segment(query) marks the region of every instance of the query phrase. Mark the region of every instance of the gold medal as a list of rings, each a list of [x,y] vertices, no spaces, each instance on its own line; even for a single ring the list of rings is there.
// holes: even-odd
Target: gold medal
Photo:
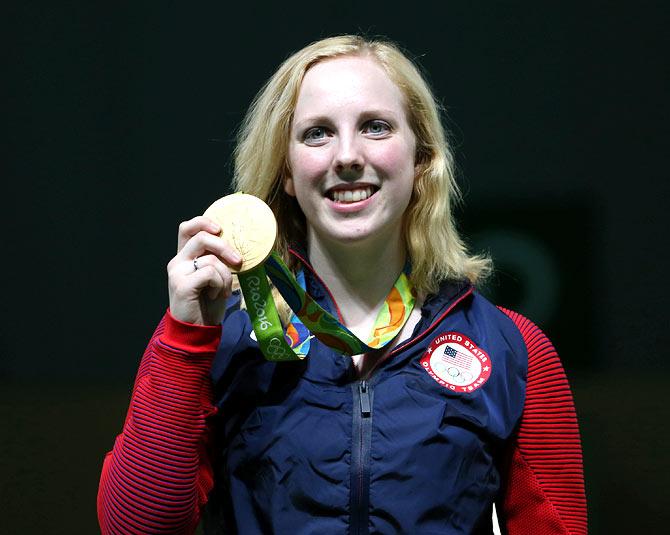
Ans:
[[[265,202],[254,196],[242,193],[236,193],[224,197],[216,201],[207,209],[203,215],[219,224],[222,230],[219,236],[226,241],[239,252],[243,259],[241,268],[235,273],[243,273],[252,269],[265,261],[273,249],[277,233],[277,224],[273,212]]]

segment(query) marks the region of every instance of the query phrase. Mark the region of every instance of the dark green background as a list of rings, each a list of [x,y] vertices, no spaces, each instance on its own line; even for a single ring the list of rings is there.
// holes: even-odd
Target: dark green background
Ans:
[[[308,42],[335,33],[360,32],[390,36],[416,55],[448,113],[466,204],[459,210],[461,226],[476,248],[490,250],[500,270],[487,290],[499,304],[516,308],[538,322],[555,342],[572,383],[581,423],[592,533],[651,533],[670,522],[665,486],[668,476],[666,407],[668,384],[668,272],[667,71],[667,18],[658,4],[490,2],[341,3],[304,4],[135,2],[127,6],[64,2],[47,6],[28,2],[6,10],[8,71],[4,87],[9,156],[2,167],[4,190],[3,318],[0,329],[1,533],[96,533],[95,498],[101,461],[122,425],[136,366],[150,333],[167,306],[165,265],[174,252],[177,222],[197,214],[227,190],[233,134],[254,94],[282,59]]]

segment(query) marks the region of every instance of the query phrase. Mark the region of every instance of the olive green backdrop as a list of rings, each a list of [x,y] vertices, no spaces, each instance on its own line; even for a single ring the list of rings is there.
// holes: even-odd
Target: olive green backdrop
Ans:
[[[0,327],[0,414],[3,424],[0,455],[1,533],[96,533],[95,498],[102,459],[122,425],[137,363],[152,330],[167,306],[165,265],[174,252],[177,222],[197,214],[227,190],[234,132],[257,89],[290,52],[315,39],[337,33],[360,32],[387,35],[411,51],[425,69],[437,95],[447,109],[465,202],[458,215],[473,248],[491,251],[499,270],[486,291],[499,303],[525,313],[542,326],[556,344],[572,384],[581,421],[592,533],[651,533],[670,522],[665,493],[668,470],[666,410],[668,383],[668,211],[667,130],[668,118],[667,20],[659,2],[618,3],[454,2],[306,3],[134,2],[129,5],[67,2],[45,5],[27,2],[6,10],[8,72],[4,86],[8,158],[3,159],[3,317]]]

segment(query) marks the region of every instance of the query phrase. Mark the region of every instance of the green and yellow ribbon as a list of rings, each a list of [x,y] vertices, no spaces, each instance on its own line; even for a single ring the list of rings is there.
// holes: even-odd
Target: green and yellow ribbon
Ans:
[[[415,293],[407,275],[403,271],[396,281],[379,312],[369,339],[364,343],[336,318],[324,309],[306,292],[303,273],[299,272],[296,278],[276,252],[272,252],[264,263],[248,271],[237,274],[254,331],[261,350],[267,359],[273,361],[286,361],[304,358],[309,350],[310,333],[324,344],[345,355],[357,355],[381,348],[393,340],[408,319],[415,302]],[[285,333],[272,297],[268,277],[292,310],[294,314]]]

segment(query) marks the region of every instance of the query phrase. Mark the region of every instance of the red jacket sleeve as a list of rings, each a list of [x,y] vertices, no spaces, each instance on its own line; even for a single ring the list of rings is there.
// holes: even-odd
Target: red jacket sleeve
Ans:
[[[97,501],[99,523],[103,534],[192,533],[197,525],[201,508],[206,502],[213,483],[212,471],[207,452],[207,418],[215,412],[212,402],[212,388],[209,374],[212,360],[220,339],[221,327],[207,327],[184,324],[173,318],[168,312],[157,328],[143,356],[133,390],[131,401],[122,432],[116,439],[113,449],[104,460]]]
[[[570,535],[587,533],[587,514],[582,461],[581,443],[575,409],[569,385],[559,358],[552,344],[540,329],[526,318],[512,311],[500,309],[512,319],[521,332],[528,350],[528,371],[526,399],[519,429],[508,453],[507,472],[504,476],[504,497],[501,514],[501,524],[509,535]]]

